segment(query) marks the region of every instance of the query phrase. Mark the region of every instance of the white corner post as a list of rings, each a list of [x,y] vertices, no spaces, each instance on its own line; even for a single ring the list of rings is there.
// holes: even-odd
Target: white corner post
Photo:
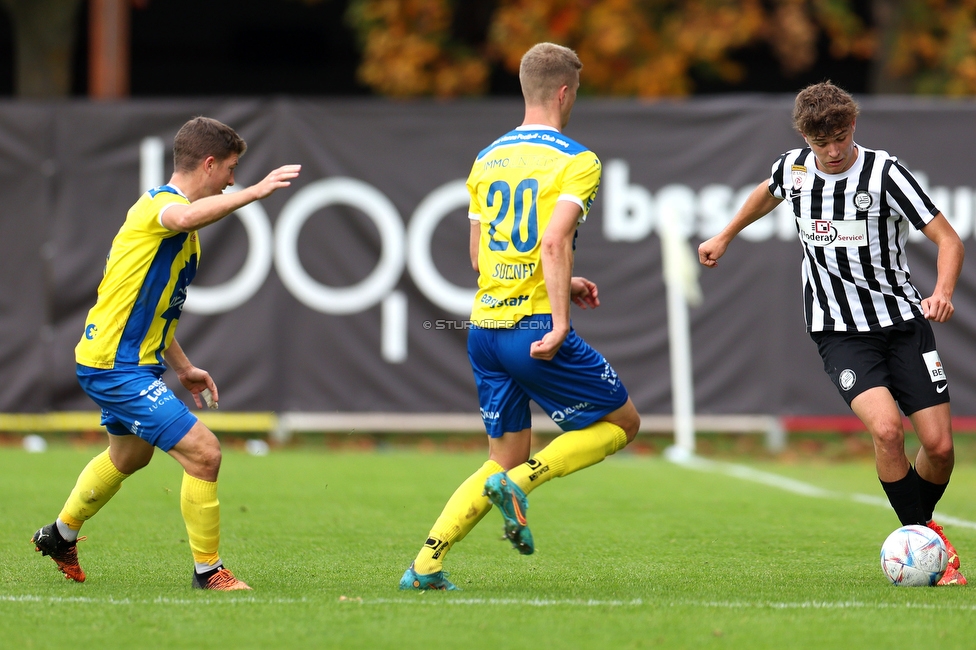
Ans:
[[[690,322],[688,308],[689,303],[694,305],[701,304],[701,293],[697,279],[699,271],[696,258],[690,249],[683,227],[675,211],[662,206],[659,221],[659,233],[662,249],[664,279],[666,288],[673,414],[675,437],[674,445],[666,450],[666,456],[671,460],[679,462],[691,458],[695,450],[694,402]]]

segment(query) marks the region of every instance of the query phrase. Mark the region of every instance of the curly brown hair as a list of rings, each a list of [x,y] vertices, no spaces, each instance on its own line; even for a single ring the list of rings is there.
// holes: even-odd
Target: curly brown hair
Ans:
[[[829,136],[849,126],[859,114],[859,107],[850,94],[829,81],[825,81],[805,88],[797,95],[792,116],[794,127],[804,136]]]

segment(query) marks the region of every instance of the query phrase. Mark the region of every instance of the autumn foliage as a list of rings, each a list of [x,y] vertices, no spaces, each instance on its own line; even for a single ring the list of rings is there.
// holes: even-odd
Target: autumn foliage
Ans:
[[[394,96],[441,96],[478,95],[487,92],[492,65],[516,73],[521,55],[534,43],[550,40],[576,49],[584,65],[583,91],[595,94],[644,97],[679,96],[694,92],[694,76],[711,76],[733,85],[745,74],[734,53],[748,47],[765,46],[774,54],[784,75],[793,75],[812,68],[826,43],[827,57],[873,60],[874,77],[900,79],[906,91],[955,94],[976,94],[976,0],[874,0],[868,4],[874,13],[867,22],[851,0],[496,0],[483,43],[463,43],[454,35],[453,14],[464,0],[352,0],[348,18],[362,41],[363,60],[359,73],[361,81],[379,93]]]

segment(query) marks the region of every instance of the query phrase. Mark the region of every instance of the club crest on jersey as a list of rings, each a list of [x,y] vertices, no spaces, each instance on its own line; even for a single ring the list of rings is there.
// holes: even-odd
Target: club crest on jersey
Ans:
[[[869,209],[873,203],[873,199],[870,193],[862,190],[854,194],[853,201],[854,207],[861,211],[865,211]]]
[[[807,168],[802,165],[792,165],[791,169],[792,185],[794,190],[797,191],[802,188],[807,176]]]

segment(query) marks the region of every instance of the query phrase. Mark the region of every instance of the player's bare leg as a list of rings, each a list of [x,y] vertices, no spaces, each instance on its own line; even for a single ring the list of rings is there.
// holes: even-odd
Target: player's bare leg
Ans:
[[[877,386],[859,395],[851,402],[851,407],[868,429],[874,441],[878,474],[890,503],[903,525],[916,524],[929,526],[942,537],[950,556],[950,564],[938,585],[966,584],[966,579],[959,571],[958,555],[939,525],[931,518],[935,504],[944,492],[953,464],[953,453],[948,403],[921,410],[911,416],[922,446],[916,462],[920,466],[912,467],[904,451],[904,430],[900,413],[894,400],[887,388]]]
[[[933,518],[935,506],[945,491],[954,466],[954,450],[951,426],[951,412],[949,402],[924,409],[912,414],[910,418],[917,433],[921,446],[916,459],[916,468],[919,478],[923,515],[927,518],[926,525],[941,537],[949,554],[948,568],[937,585],[966,585],[966,578],[959,572],[960,562],[956,549],[946,536],[942,527]]]
[[[919,476],[931,482],[941,484],[949,481],[954,465],[954,450],[951,423],[950,404],[944,403],[921,410],[909,416],[917,433],[921,447],[916,458],[916,469]]]
[[[874,445],[878,477],[884,483],[895,482],[905,477],[910,468],[910,463],[905,453],[904,442],[904,430],[900,413],[892,395],[886,387],[874,387],[860,394],[851,403],[851,408],[871,434]]]

